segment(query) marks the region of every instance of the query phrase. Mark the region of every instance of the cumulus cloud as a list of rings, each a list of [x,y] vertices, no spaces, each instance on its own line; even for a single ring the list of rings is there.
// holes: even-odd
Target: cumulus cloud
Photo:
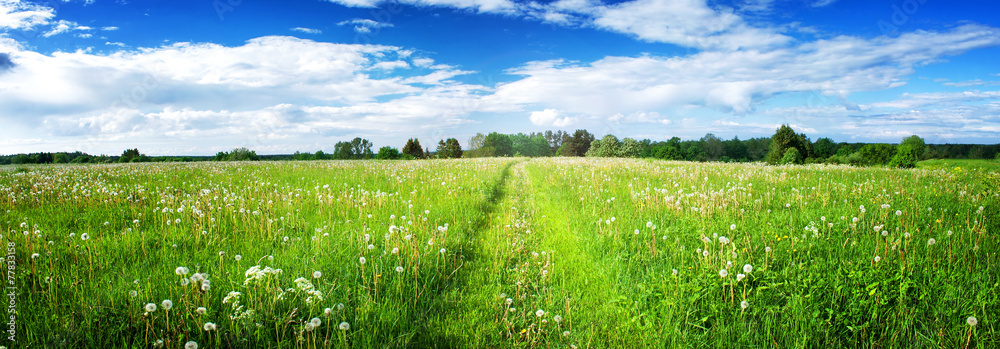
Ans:
[[[1000,45],[1000,29],[974,25],[967,25],[945,32],[916,32],[893,38],[866,39],[845,36],[805,43],[792,47],[768,50],[722,51],[707,51],[684,57],[607,57],[588,64],[558,60],[529,63],[507,72],[524,77],[519,80],[500,85],[492,98],[515,104],[537,105],[578,114],[602,116],[633,113],[637,111],[659,111],[692,106],[701,106],[738,114],[752,113],[758,103],[780,94],[810,91],[817,91],[830,96],[845,96],[853,92],[879,90],[904,85],[906,76],[912,74],[914,67],[973,49]]]
[[[0,0],[0,29],[28,29],[40,25],[48,24],[51,19],[55,17],[55,10],[50,7],[44,6],[21,0]]]
[[[0,74],[8,71],[12,69],[16,66],[12,60],[9,53],[0,53]]]
[[[392,46],[332,44],[290,37],[273,36],[253,39],[238,47],[203,43],[185,43],[100,54],[84,51],[43,54],[19,49],[3,57],[19,65],[0,76],[0,119],[11,126],[0,132],[0,138],[11,137],[20,139],[53,137],[53,142],[96,138],[98,151],[109,152],[131,139],[159,139],[165,143],[204,142],[208,144],[243,144],[237,136],[267,134],[263,138],[292,137],[287,146],[296,147],[296,137],[307,135],[318,137],[355,132],[390,135],[470,123],[471,112],[509,112],[516,108],[482,100],[492,90],[485,86],[464,84],[451,80],[454,76],[470,73],[447,65],[428,65],[416,71],[402,70],[405,74],[379,74],[377,79],[367,73],[373,69],[405,68],[415,60],[410,51]],[[32,131],[20,134],[22,128]]]
[[[532,123],[539,126],[545,126],[564,127],[572,125],[576,120],[575,118],[564,116],[557,109],[546,109],[542,111],[535,111],[531,113],[529,118]]]

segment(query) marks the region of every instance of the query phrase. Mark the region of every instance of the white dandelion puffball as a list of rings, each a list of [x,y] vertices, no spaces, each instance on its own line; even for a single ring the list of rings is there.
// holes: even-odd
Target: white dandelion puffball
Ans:
[[[359,259],[359,263],[362,265],[364,265],[366,262],[366,258],[364,257],[360,257]]]
[[[344,331],[348,331],[350,328],[350,324],[347,322],[341,322],[338,327],[340,330]]]
[[[81,234],[81,239],[84,241],[89,240],[90,236],[88,235],[90,234],[85,233]]]
[[[175,269],[175,273],[178,275],[185,275],[189,273],[189,269],[185,267],[181,266],[180,266]]]
[[[745,300],[741,302],[740,305],[742,309],[747,309],[749,307],[749,303]]]
[[[936,240],[934,238],[930,238],[927,243],[929,247],[930,246],[934,245],[936,244]]]
[[[898,210],[894,213],[898,216],[900,216],[902,214],[901,210]]]
[[[207,312],[207,308],[203,307],[198,307],[196,310],[197,313],[201,315],[203,315]]]
[[[734,230],[736,229],[736,225],[735,224],[731,224],[730,226],[730,230]]]
[[[336,307],[337,307],[337,310],[343,310],[345,306],[344,305],[343,303],[338,303]]]
[[[672,274],[673,276],[677,276],[678,274],[678,270],[676,269],[672,269]]]
[[[168,300],[164,300],[161,302],[161,306],[165,309],[163,310],[169,310],[172,308],[173,304],[171,300],[167,299]]]
[[[648,228],[651,228],[653,225],[654,224],[650,221],[649,220],[646,224],[647,229]]]
[[[405,269],[401,266],[397,266],[395,269],[396,272],[398,273],[402,273],[404,270]]]
[[[720,269],[719,273],[720,277],[726,278],[729,274],[727,270],[725,269]]]
[[[874,262],[879,262],[881,260],[880,256],[875,256],[874,258]]]
[[[157,305],[153,303],[149,303],[145,305],[145,311],[148,312],[155,312],[157,308]]]
[[[444,248],[442,248],[438,251],[443,254],[446,253],[446,249]]]
[[[241,261],[242,257],[241,255],[235,255],[234,258],[235,261]]]
[[[640,230],[639,229],[635,229],[634,231],[634,235],[638,235],[640,234]]]
[[[208,281],[207,279],[205,284],[204,282],[201,286],[201,290],[206,292],[210,290],[211,286],[209,283],[206,282]]]
[[[536,317],[541,317],[545,315],[545,314],[544,310],[540,309],[537,309],[535,313]]]
[[[324,315],[329,316],[331,316],[333,314],[333,310],[330,308],[325,308],[324,311]]]
[[[129,292],[129,296],[133,298],[137,296],[137,292],[136,290],[132,290]]]
[[[562,333],[564,337],[569,337],[571,333],[569,332],[571,331],[563,331],[563,333]]]
[[[708,257],[709,256],[709,252],[708,250],[704,250],[703,252],[702,250],[702,253],[704,257]]]
[[[399,248],[398,247],[394,247],[391,251],[392,254],[398,254],[399,250]]]
[[[206,322],[203,327],[204,331],[213,331],[217,329],[217,327],[214,323],[210,322]]]
[[[748,264],[745,264],[742,269],[744,272],[748,274],[752,272],[753,268],[752,265]]]
[[[767,246],[765,248],[765,252],[768,253],[772,252],[771,251],[771,247]]]
[[[318,327],[322,324],[322,320],[320,318],[316,317],[315,317],[310,320],[310,323],[317,327]]]
[[[562,321],[562,317],[558,315],[557,315],[553,317],[553,319],[555,322],[560,323]]]
[[[190,281],[186,278],[182,278],[180,281],[181,286],[188,286]]]
[[[737,281],[737,282],[741,281],[747,276],[744,274],[740,273],[736,275]]]
[[[313,278],[317,279],[322,277],[322,272],[318,271],[314,271],[312,275]]]
[[[198,349],[198,344],[194,341],[189,341],[185,344],[184,348],[187,349]]]
[[[974,327],[978,325],[978,321],[976,317],[972,316],[971,316],[967,318],[966,321],[968,325]]]

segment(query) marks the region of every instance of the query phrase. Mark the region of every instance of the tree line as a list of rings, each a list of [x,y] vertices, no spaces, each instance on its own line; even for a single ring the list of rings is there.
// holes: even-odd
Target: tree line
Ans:
[[[362,160],[369,159],[392,160],[405,160],[438,158],[586,156],[593,157],[625,157],[704,162],[708,161],[731,162],[766,162],[770,164],[794,164],[825,163],[869,166],[886,165],[896,167],[913,167],[917,161],[929,159],[1000,159],[1000,144],[989,145],[969,144],[927,144],[918,136],[907,137],[898,144],[835,142],[828,138],[820,138],[814,142],[805,134],[797,133],[787,125],[781,125],[772,137],[761,137],[742,140],[737,137],[725,140],[710,133],[697,140],[682,140],[676,136],[665,141],[638,140],[631,138],[620,139],[613,135],[606,135],[599,139],[584,128],[570,133],[563,130],[514,134],[490,133],[479,133],[468,140],[469,149],[464,149],[456,138],[441,139],[434,150],[422,146],[418,138],[411,138],[399,149],[386,145],[374,152],[372,141],[358,137],[350,141],[340,141],[335,144],[333,153],[317,152],[297,152],[287,155],[257,155],[255,151],[245,148],[237,148],[227,152],[219,152],[214,156],[150,156],[140,153],[138,149],[127,149],[119,156],[100,155],[96,156],[80,152],[37,153],[0,156],[0,164],[99,163],[198,161]]]

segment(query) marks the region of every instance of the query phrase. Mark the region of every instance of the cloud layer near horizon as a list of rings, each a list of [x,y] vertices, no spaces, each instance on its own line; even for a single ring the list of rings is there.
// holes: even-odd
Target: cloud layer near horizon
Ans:
[[[901,95],[897,100],[860,104],[849,102],[851,93],[884,90],[906,84],[916,68],[977,49],[1000,46],[1000,29],[971,23],[943,31],[916,31],[893,37],[838,36],[808,41],[795,40],[768,26],[752,27],[735,12],[709,8],[703,0],[637,0],[611,5],[584,0],[562,0],[545,5],[512,3],[504,0],[409,0],[408,4],[510,14],[567,26],[588,26],[653,41],[697,48],[698,52],[682,56],[608,56],[588,63],[569,60],[532,61],[506,70],[515,80],[495,85],[465,83],[461,77],[477,73],[419,54],[420,47],[337,44],[284,36],[261,36],[238,46],[188,42],[103,53],[83,51],[43,54],[27,49],[10,37],[0,36],[0,120],[10,126],[1,132],[0,152],[51,150],[117,151],[139,139],[151,142],[147,151],[156,154],[205,154],[247,145],[269,154],[328,147],[327,138],[363,136],[378,141],[422,135],[433,138],[452,137],[446,132],[467,132],[486,118],[515,119],[542,127],[568,128],[603,127],[640,136],[644,124],[673,125],[692,136],[730,130],[753,131],[744,137],[771,133],[782,115],[796,115],[793,123],[798,129],[862,137],[869,141],[897,141],[900,135],[918,133],[932,141],[994,139],[1000,130],[998,91]],[[92,30],[54,18],[45,8],[10,0],[0,0],[0,29]],[[818,95],[825,103],[800,107],[763,107],[769,101],[796,95]],[[359,19],[339,23],[364,28],[387,28],[391,25]],[[363,0],[341,4],[364,7],[380,4]],[[988,87],[989,81],[966,82],[968,87]],[[295,31],[319,35],[315,30],[296,26]],[[766,117],[768,121],[747,120],[751,117]]]

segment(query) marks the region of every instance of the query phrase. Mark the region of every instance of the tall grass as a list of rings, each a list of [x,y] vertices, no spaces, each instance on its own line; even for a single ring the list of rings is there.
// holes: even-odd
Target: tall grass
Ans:
[[[8,347],[180,348],[192,341],[201,347],[367,348],[372,347],[630,347],[945,347],[992,347],[1000,345],[996,324],[1000,302],[997,230],[1000,178],[993,168],[943,163],[917,170],[863,169],[834,166],[778,167],[607,159],[478,159],[404,162],[368,161],[206,164],[141,164],[86,166],[39,166],[0,172],[0,220],[3,241],[15,244],[17,320],[16,343],[0,339]]]

